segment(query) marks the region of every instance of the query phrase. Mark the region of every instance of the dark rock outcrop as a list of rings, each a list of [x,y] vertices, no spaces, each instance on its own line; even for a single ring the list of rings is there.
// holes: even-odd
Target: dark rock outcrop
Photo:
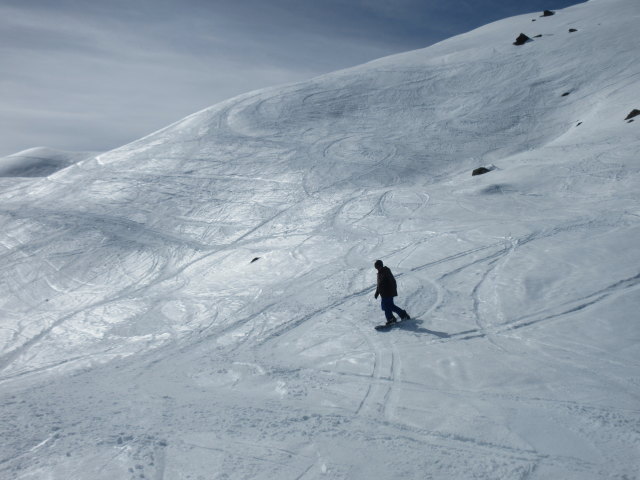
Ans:
[[[475,176],[485,174],[490,172],[492,170],[486,167],[480,167],[478,168],[477,168],[472,171],[472,176]]]
[[[544,14],[540,17],[547,17],[555,15],[555,12],[550,10],[544,10],[543,13]]]
[[[633,109],[627,116],[625,119],[625,120],[629,120],[639,115],[640,115],[640,110],[636,109]]]
[[[574,28],[570,28],[572,29],[569,29],[569,33],[573,33],[578,31],[578,30]]]
[[[513,42],[513,45],[519,46],[524,44],[530,41],[532,41],[532,39],[523,33],[520,33],[515,42]]]

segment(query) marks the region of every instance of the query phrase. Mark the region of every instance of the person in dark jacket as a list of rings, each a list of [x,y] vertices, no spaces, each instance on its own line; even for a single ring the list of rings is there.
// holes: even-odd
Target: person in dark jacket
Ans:
[[[376,299],[381,296],[381,308],[385,313],[387,324],[391,324],[397,321],[393,313],[397,313],[402,321],[410,318],[409,314],[404,310],[394,304],[394,299],[397,295],[397,286],[396,281],[391,271],[388,267],[384,266],[382,260],[378,260],[373,264],[377,271],[377,288],[374,296]]]

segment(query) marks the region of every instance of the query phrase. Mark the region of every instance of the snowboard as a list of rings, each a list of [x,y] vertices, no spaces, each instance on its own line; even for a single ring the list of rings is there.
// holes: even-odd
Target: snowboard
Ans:
[[[411,319],[406,319],[404,320],[399,320],[393,323],[389,324],[383,324],[375,326],[375,330],[380,331],[386,331],[390,330],[403,323]]]

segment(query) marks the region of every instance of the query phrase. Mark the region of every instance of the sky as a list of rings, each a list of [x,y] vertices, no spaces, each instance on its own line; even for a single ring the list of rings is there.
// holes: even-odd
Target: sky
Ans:
[[[580,0],[447,0],[156,0],[0,0],[0,157],[37,146],[76,151],[104,151],[119,147],[195,112],[229,98],[256,89],[299,81],[392,54],[424,47],[488,23],[513,15],[565,8]]]

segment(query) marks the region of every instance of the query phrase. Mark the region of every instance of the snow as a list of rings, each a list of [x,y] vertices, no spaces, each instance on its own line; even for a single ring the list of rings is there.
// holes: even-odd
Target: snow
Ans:
[[[3,178],[0,184],[0,369],[0,477],[10,479],[235,478],[632,479],[640,472],[640,270],[639,123],[623,121],[637,104],[640,91],[637,26],[640,10],[637,0],[592,0],[541,19],[539,13],[506,19],[429,47],[291,85],[248,93],[197,113],[129,145],[78,162],[43,178]],[[373,329],[384,317],[373,295],[377,258],[393,269],[400,287],[397,301],[414,319],[384,333]],[[511,45],[521,31],[534,40],[522,46]],[[490,164],[496,169],[472,178],[472,169]]]
[[[0,159],[0,177],[45,177],[55,172],[78,162],[94,156],[99,152],[74,152],[62,151],[44,147],[36,147],[7,156]]]

